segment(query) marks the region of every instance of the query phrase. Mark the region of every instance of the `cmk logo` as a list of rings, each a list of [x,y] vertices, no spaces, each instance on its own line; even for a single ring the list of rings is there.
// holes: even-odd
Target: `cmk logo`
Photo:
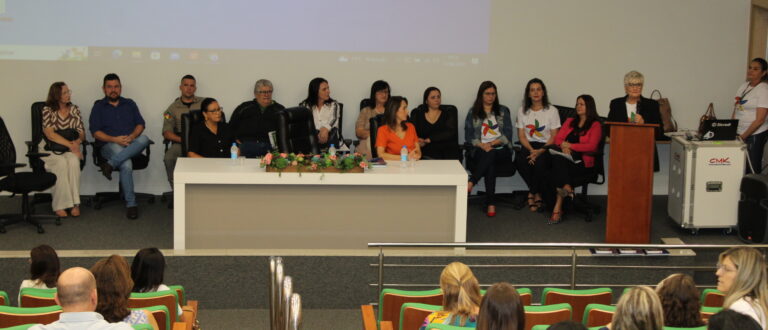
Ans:
[[[711,158],[709,161],[709,165],[731,165],[731,162],[729,157],[722,158],[718,158],[714,157],[716,158]]]

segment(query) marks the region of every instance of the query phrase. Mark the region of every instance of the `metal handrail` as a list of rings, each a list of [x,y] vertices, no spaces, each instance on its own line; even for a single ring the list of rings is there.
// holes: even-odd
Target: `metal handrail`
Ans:
[[[494,243],[456,243],[452,242],[438,243],[368,243],[368,248],[375,248],[396,247],[401,248],[405,247],[420,248],[437,248],[441,247],[458,248],[537,248],[564,248],[568,249],[577,248],[627,248],[650,249],[725,249],[745,245],[725,245],[703,244],[616,244],[594,243]],[[755,248],[768,248],[768,244],[756,244],[748,246]]]

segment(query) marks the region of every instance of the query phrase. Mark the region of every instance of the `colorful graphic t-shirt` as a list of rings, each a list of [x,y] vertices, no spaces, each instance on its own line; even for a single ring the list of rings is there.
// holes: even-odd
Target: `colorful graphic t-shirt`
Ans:
[[[484,119],[481,128],[481,143],[487,143],[493,141],[497,139],[501,136],[501,131],[497,120],[495,115],[490,115]]]
[[[521,107],[518,111],[516,122],[516,127],[524,129],[525,134],[529,142],[537,142],[546,143],[549,139],[551,135],[551,131],[560,127],[561,125],[558,110],[554,106],[550,106],[537,111],[529,109],[526,114]]]

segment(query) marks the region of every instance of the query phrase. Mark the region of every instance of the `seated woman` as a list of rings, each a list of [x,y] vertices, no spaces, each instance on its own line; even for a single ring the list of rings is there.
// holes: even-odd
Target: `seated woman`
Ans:
[[[406,147],[408,151],[408,159],[417,160],[421,158],[421,151],[417,140],[418,138],[413,124],[407,122],[408,116],[407,108],[408,102],[406,98],[399,96],[395,96],[390,98],[386,105],[384,116],[384,125],[378,128],[376,143],[377,152],[379,157],[388,160],[401,160],[400,152],[403,147]]]
[[[534,78],[527,83],[524,94],[524,104],[518,111],[516,125],[518,132],[518,139],[522,146],[521,151],[515,156],[515,163],[518,171],[529,189],[528,198],[528,206],[531,211],[538,211],[543,205],[542,193],[547,173],[550,166],[549,161],[550,157],[545,147],[552,144],[561,124],[558,110],[549,104],[546,86],[540,79]]]
[[[128,308],[128,302],[133,284],[133,282],[130,277],[128,265],[123,257],[116,255],[99,260],[91,269],[97,285],[98,302],[95,311],[103,316],[106,321],[111,323],[118,322],[125,322],[131,325],[140,324],[150,324],[155,330],[159,329],[156,321],[153,315],[147,310],[132,310]]]
[[[190,130],[187,156],[193,158],[229,158],[231,155],[231,146],[235,141],[234,137],[227,124],[221,121],[222,117],[222,109],[214,98],[205,98],[201,104],[201,111],[205,121],[192,125]]]
[[[482,297],[480,293],[480,289],[478,281],[470,269],[464,264],[460,262],[453,262],[445,267],[440,276],[440,285],[443,295],[442,311],[434,312],[426,317],[420,330],[425,330],[428,324],[433,323],[451,325],[465,327],[475,327],[477,324],[477,317]]]
[[[409,121],[414,124],[418,137],[418,141],[422,151],[423,157],[431,159],[459,159],[458,134],[457,119],[458,115],[455,107],[446,107],[441,105],[441,91],[436,87],[428,87],[423,94],[423,103],[412,111]]]
[[[765,330],[768,326],[768,281],[766,277],[766,263],[765,256],[759,251],[751,247],[739,247],[729,249],[720,254],[717,271],[717,289],[725,293],[723,308],[751,316]]]
[[[639,286],[633,288],[621,296],[616,306],[616,309],[611,323],[606,327],[601,328],[601,330],[663,330],[663,312],[658,295],[651,288]]]
[[[644,98],[642,93],[644,82],[644,76],[640,73],[636,71],[629,71],[624,78],[624,88],[627,95],[614,99],[610,102],[610,110],[607,119],[610,122],[624,122],[642,124],[659,124],[655,129],[655,136],[656,140],[664,138],[663,132],[661,127],[663,127],[658,102],[652,99]],[[659,171],[658,152],[654,146],[654,171]]]
[[[505,282],[493,284],[482,298],[478,317],[476,330],[521,330],[525,328],[525,315],[523,306],[518,293],[513,286]]]
[[[58,256],[55,250],[49,246],[44,244],[34,247],[30,252],[30,279],[23,280],[19,289],[19,303],[20,301],[20,290],[26,288],[37,288],[41,289],[56,288],[57,281],[60,273],[60,264]]]
[[[302,101],[298,106],[309,108],[312,112],[318,141],[321,149],[326,148],[332,144],[338,148],[340,140],[339,122],[340,114],[340,104],[335,100],[330,97],[330,91],[328,81],[319,77],[312,80],[309,85],[307,98]]]
[[[554,224],[561,222],[563,201],[567,197],[573,199],[574,195],[573,187],[576,182],[582,181],[593,173],[593,169],[595,162],[594,156],[589,154],[596,152],[603,137],[594,99],[589,95],[581,95],[577,98],[575,115],[567,119],[555,137],[554,144],[558,146],[564,154],[570,155],[574,161],[561,156],[551,156],[551,173],[550,178],[558,191],[557,197],[549,223]]]
[[[381,80],[376,80],[371,87],[371,91],[370,98],[366,100],[366,106],[360,110],[355,126],[355,130],[356,136],[360,139],[359,144],[356,148],[355,152],[365,155],[368,159],[372,158],[370,139],[370,119],[378,115],[382,115],[385,110],[385,106],[390,96],[390,88],[388,82]]]
[[[496,85],[490,81],[485,81],[480,84],[473,107],[468,111],[465,121],[465,141],[475,147],[471,150],[473,162],[468,184],[468,192],[471,192],[480,179],[484,178],[486,192],[485,203],[487,210],[487,216],[492,217],[496,215],[495,202],[496,164],[497,159],[507,158],[511,159],[512,128],[510,110],[505,106],[499,104]]]
[[[656,291],[661,301],[664,314],[664,326],[669,327],[686,328],[699,327],[705,325],[701,317],[700,311],[699,292],[692,277],[685,274],[678,273],[669,276],[660,282],[656,287]]]
[[[48,96],[42,111],[43,131],[45,138],[40,141],[39,150],[43,150],[47,144],[46,140],[59,144],[70,149],[64,153],[52,152],[46,157],[42,157],[46,170],[56,175],[57,179],[52,191],[52,207],[56,215],[60,217],[67,217],[67,208],[72,216],[76,217],[80,215],[80,162],[83,158],[80,146],[85,137],[83,124],[79,108],[71,102],[71,91],[64,82],[55,82],[50,86]],[[64,130],[73,130],[77,132],[78,137],[71,141],[60,134]]]
[[[159,249],[152,247],[139,250],[133,259],[130,270],[131,277],[133,281],[133,285],[132,292],[142,293],[147,292],[167,291],[171,290],[167,285],[163,284],[164,280],[164,273],[166,266],[164,256]],[[177,315],[181,317],[183,312],[181,306],[177,305]]]

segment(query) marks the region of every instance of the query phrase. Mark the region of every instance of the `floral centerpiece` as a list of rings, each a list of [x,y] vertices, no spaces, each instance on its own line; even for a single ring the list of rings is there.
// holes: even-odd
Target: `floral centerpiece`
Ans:
[[[364,155],[357,153],[338,156],[326,153],[311,155],[288,153],[282,153],[275,151],[266,154],[261,160],[260,165],[261,168],[266,168],[267,172],[323,172],[346,172],[361,173],[365,168],[369,168],[370,164],[366,160]]]

